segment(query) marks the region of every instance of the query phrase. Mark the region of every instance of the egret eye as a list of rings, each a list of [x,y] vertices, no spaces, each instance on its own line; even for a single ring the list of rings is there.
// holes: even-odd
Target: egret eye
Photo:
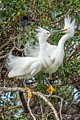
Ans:
[[[64,32],[68,31],[66,30],[68,29],[64,28]]]
[[[50,32],[46,32],[46,34],[50,34]]]

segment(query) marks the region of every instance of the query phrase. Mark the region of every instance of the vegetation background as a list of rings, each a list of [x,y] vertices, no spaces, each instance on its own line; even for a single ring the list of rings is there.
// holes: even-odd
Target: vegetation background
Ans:
[[[62,120],[80,120],[80,1],[78,0],[0,0],[0,87],[23,87],[23,80],[9,79],[7,76],[8,72],[6,67],[5,64],[5,60],[7,56],[8,53],[12,50],[13,50],[13,54],[20,56],[24,56],[24,54],[23,50],[25,46],[25,44],[29,41],[34,45],[36,41],[35,37],[35,33],[34,31],[37,26],[41,26],[46,29],[59,29],[63,28],[64,24],[64,16],[70,14],[71,18],[76,20],[76,31],[74,37],[68,40],[65,45],[65,56],[63,66],[60,67],[56,73],[54,73],[52,79],[49,79],[49,76],[47,74],[47,78],[52,85],[55,89],[54,95],[60,96],[63,100],[62,113]],[[4,93],[0,92],[0,120],[32,120],[32,118],[29,113],[27,109],[26,112],[22,104],[25,101],[21,100],[21,99],[19,92],[6,92]],[[30,106],[34,115],[36,116],[37,120],[55,120],[54,115],[49,108],[42,99],[39,98],[35,96],[33,96],[32,100],[31,98]],[[28,86],[30,87],[34,86],[34,91],[40,91],[41,93],[48,94],[46,90],[47,86],[44,81],[44,76],[43,78],[44,73],[39,73],[36,77],[35,75],[35,80],[31,81],[27,81]],[[58,113],[60,109],[59,108],[61,103],[59,98],[51,98],[50,96],[49,100],[54,106]],[[49,42],[52,44],[57,44],[62,35],[63,34],[54,34],[54,36],[49,38]],[[27,94],[21,94],[25,97],[26,103],[27,101]],[[35,85],[37,86],[35,88],[34,85]]]

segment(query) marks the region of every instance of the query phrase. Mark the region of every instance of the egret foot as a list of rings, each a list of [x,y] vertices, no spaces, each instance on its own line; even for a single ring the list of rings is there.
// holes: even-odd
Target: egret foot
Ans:
[[[26,82],[26,81],[25,79],[23,83],[24,87],[23,89],[25,93],[26,90],[28,94],[28,98],[31,99],[32,98],[32,94],[33,90],[31,88],[27,87]]]
[[[24,90],[28,92],[28,98],[31,99],[32,98],[32,94],[33,90],[31,88],[27,87],[25,87]]]
[[[27,98],[31,99],[32,98],[32,94],[33,90],[31,88],[27,87],[23,88],[22,89],[23,92],[27,91],[28,93],[28,97]]]
[[[47,93],[48,91],[51,96],[55,91],[55,88],[54,90],[53,86],[50,85],[47,90]]]

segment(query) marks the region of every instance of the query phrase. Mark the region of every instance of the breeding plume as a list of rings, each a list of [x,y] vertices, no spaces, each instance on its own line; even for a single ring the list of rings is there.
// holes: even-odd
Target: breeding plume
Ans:
[[[69,17],[65,18],[64,22],[65,26],[64,24],[64,29],[62,31],[66,34],[64,35],[63,35],[61,39],[60,38],[59,42],[57,46],[56,45],[52,45],[47,42],[46,43],[46,47],[43,49],[46,49],[45,52],[46,50],[45,54],[47,54],[48,58],[49,56],[52,63],[51,65],[50,63],[48,67],[44,69],[44,72],[51,73],[49,74],[56,72],[59,67],[63,62],[64,54],[64,45],[66,41],[70,38],[74,36],[75,30],[75,20],[71,21],[71,18],[68,16]],[[30,54],[28,55],[33,56],[37,56],[39,53],[39,47],[35,47],[35,49],[31,50],[33,48],[30,48],[30,51],[34,51],[32,52],[34,53],[30,52]]]
[[[9,78],[15,77],[20,78],[28,78],[26,79],[30,78],[39,72],[41,69],[46,68],[52,64],[50,58],[46,53],[45,55],[46,51],[46,48],[45,50],[46,46],[46,42],[48,38],[53,32],[48,31],[43,29],[44,28],[38,27],[40,28],[36,29],[37,33],[36,35],[39,42],[40,49],[38,55],[39,56],[33,57],[20,57],[12,55],[12,53],[9,54],[7,59],[7,63],[6,63],[9,70],[10,71],[8,75]]]

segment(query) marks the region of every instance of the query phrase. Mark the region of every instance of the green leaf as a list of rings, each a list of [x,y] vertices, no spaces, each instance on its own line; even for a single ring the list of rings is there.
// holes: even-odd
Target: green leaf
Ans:
[[[21,48],[22,42],[20,41],[18,41],[18,48]]]
[[[54,19],[56,18],[54,17],[56,17],[54,12],[52,11],[50,11],[51,14],[51,18]]]
[[[4,23],[3,22],[2,18],[0,18],[0,24]]]
[[[18,41],[21,39],[21,35],[17,35],[17,37],[15,37],[19,40]]]

